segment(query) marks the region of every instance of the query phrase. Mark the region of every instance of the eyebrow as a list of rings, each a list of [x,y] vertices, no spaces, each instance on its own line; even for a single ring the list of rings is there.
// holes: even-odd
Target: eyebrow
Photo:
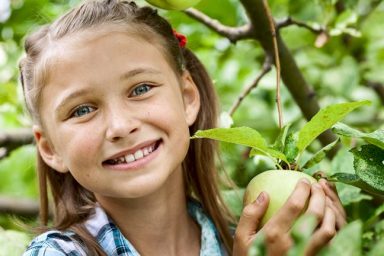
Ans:
[[[57,113],[61,112],[61,110],[67,103],[69,101],[72,99],[79,97],[83,95],[85,95],[89,93],[89,90],[85,89],[80,90],[76,91],[75,91],[65,96],[63,100],[61,100],[61,101],[56,108],[55,107]]]
[[[151,68],[138,68],[131,70],[127,72],[120,76],[120,80],[125,80],[141,74],[146,74],[144,73],[151,74],[160,74],[162,73],[158,70]]]

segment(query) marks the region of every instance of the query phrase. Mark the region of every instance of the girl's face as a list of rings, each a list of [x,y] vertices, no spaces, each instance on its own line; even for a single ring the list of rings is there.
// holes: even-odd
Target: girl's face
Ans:
[[[96,197],[137,198],[153,193],[172,184],[181,184],[181,164],[186,155],[189,144],[189,127],[195,120],[200,106],[199,93],[188,72],[178,79],[160,48],[126,32],[108,32],[97,36],[89,34],[71,39],[60,40],[50,51],[49,56],[54,56],[48,75],[48,80],[42,92],[40,113],[44,129],[38,126],[33,127],[40,153],[48,165],[60,172],[70,172],[81,185],[95,193]]]

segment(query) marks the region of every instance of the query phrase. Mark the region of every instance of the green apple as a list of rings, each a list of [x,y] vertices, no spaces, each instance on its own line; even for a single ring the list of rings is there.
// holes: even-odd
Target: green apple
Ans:
[[[244,205],[251,203],[256,200],[257,196],[263,191],[267,192],[270,199],[268,208],[261,222],[261,227],[281,208],[293,191],[298,181],[302,178],[306,178],[312,183],[317,182],[314,178],[302,172],[297,171],[277,170],[269,170],[271,171],[266,171],[254,177],[249,183],[246,189],[244,196]]]
[[[202,0],[145,0],[149,3],[155,6],[163,9],[172,10],[183,10],[193,6]]]

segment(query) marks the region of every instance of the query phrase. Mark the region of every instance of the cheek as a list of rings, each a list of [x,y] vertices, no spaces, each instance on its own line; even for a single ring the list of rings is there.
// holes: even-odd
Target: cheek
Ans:
[[[182,105],[178,103],[173,102],[168,102],[168,104],[160,103],[151,104],[146,110],[146,117],[147,121],[152,123],[165,131],[169,132],[169,133],[173,132],[177,132],[179,133],[183,131],[189,132],[189,128],[187,122],[184,110]]]
[[[80,129],[72,129],[61,133],[61,142],[64,154],[64,158],[67,165],[69,169],[81,169],[91,162],[93,162],[92,158],[96,158],[99,154],[101,139],[102,138],[95,129],[88,129],[84,127]]]

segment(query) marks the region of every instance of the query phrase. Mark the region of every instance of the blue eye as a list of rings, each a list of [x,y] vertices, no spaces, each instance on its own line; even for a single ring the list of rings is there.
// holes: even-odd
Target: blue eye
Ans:
[[[90,113],[96,110],[95,109],[95,108],[91,106],[83,105],[85,106],[80,106],[75,109],[71,116],[72,117],[81,117]]]
[[[139,96],[146,93],[152,89],[152,86],[151,86],[147,84],[142,84],[138,86],[132,91],[132,96]]]

